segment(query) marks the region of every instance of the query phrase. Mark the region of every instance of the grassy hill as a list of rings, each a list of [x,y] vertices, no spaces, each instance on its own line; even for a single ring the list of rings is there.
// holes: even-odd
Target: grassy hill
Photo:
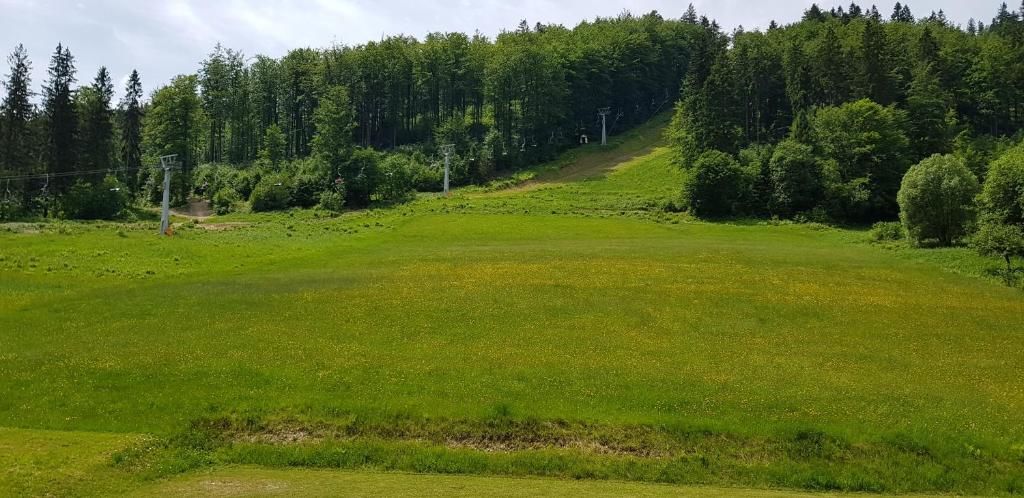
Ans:
[[[810,225],[700,222],[662,209],[677,195],[680,175],[660,141],[660,121],[621,137],[608,149],[593,146],[508,181],[458,191],[450,198],[426,196],[407,205],[334,217],[314,211],[269,215],[236,215],[181,225],[172,239],[158,239],[151,223],[7,225],[0,237],[0,427],[0,447],[17,453],[37,447],[39,438],[70,442],[77,457],[45,453],[0,476],[0,488],[69,494],[103,493],[135,487],[183,486],[226,465],[247,465],[570,478],[819,490],[1001,494],[1024,491],[1024,295],[978,275],[988,263],[961,249],[929,251],[871,245],[863,232]],[[110,433],[102,442],[72,443],[93,433]],[[329,479],[363,479],[363,474],[334,474]],[[557,483],[547,494],[572,492]]]

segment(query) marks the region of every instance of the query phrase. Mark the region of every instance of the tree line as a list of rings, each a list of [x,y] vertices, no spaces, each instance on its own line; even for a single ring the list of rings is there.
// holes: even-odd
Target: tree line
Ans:
[[[220,198],[223,211],[258,192],[293,205],[316,204],[321,194],[352,207],[400,197],[413,188],[434,189],[439,183],[437,145],[455,144],[454,183],[484,181],[497,172],[540,162],[600,131],[597,108],[612,107],[609,126],[615,133],[673,107],[695,43],[717,25],[691,11],[681,19],[665,19],[656,12],[637,17],[629,13],[582,23],[575,27],[525,23],[492,39],[479,34],[433,33],[422,39],[394,36],[360,45],[294,49],[279,59],[263,56],[250,57],[218,44],[193,74],[180,75],[144,99],[138,74],[133,73],[121,102],[115,107],[109,74],[101,68],[92,84],[77,87],[75,61],[67,47],[59,46],[51,58],[40,107],[33,106],[29,56],[20,45],[10,57],[0,136],[0,177],[21,177],[5,181],[2,216],[79,216],[87,214],[63,199],[102,205],[113,197],[119,203],[158,198],[160,174],[151,168],[162,155],[177,154],[181,169],[173,184],[174,202],[182,202],[196,191]]]
[[[706,31],[694,47],[670,132],[680,165],[687,171],[681,207],[701,216],[763,216],[856,224],[901,219],[907,233],[918,243],[948,245],[965,240],[979,227],[975,241],[989,253],[1024,255],[1011,235],[1024,229],[1024,218],[1018,215],[1024,205],[1024,171],[1019,147],[1024,129],[1024,4],[1015,12],[1003,3],[990,24],[970,20],[965,27],[951,24],[942,11],[916,19],[907,5],[898,3],[888,17],[873,6],[867,10],[855,4],[826,11],[813,4],[800,21],[782,27],[773,22],[766,31]]]

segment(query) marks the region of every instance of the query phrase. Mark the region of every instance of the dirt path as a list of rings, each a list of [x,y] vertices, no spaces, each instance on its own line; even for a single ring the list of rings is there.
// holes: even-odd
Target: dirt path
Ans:
[[[191,198],[186,206],[177,208],[171,209],[171,213],[176,216],[184,217],[203,220],[213,215],[212,207],[208,200],[197,198]]]
[[[531,191],[550,184],[575,182],[603,175],[614,171],[624,164],[635,158],[652,153],[655,149],[663,144],[663,126],[656,125],[649,128],[635,132],[638,135],[608,150],[601,150],[602,146],[594,143],[579,150],[579,158],[557,170],[542,172],[535,177],[518,185],[482,195],[503,195]]]

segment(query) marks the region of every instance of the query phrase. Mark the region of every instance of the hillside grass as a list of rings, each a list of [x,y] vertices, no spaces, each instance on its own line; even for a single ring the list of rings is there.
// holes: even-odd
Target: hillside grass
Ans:
[[[236,215],[180,225],[173,239],[157,238],[153,222],[18,224],[0,232],[0,427],[155,435],[125,442],[101,467],[114,478],[81,481],[80,490],[161,479],[202,468],[236,465],[357,469],[884,492],[1024,493],[1024,295],[982,275],[989,262],[963,249],[932,251],[868,244],[866,233],[811,225],[701,222],[662,209],[678,196],[679,174],[654,127],[639,130],[606,150],[592,147],[570,156],[588,162],[559,177],[554,168],[498,188],[468,188],[449,198],[424,198],[399,207],[334,216],[318,211]],[[52,482],[18,477],[30,489],[50,489]]]

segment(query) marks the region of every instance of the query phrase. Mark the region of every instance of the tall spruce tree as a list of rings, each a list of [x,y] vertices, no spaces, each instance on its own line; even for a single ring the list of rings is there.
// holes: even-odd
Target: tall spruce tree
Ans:
[[[908,93],[907,104],[909,131],[908,135],[915,153],[915,162],[931,155],[947,153],[950,149],[952,125],[950,116],[951,98],[942,88],[941,83],[931,64],[921,64],[916,70]]]
[[[202,106],[208,118],[208,135],[206,139],[206,147],[205,160],[212,162],[219,162],[224,158],[227,123],[231,112],[232,82],[233,78],[231,61],[234,57],[234,51],[226,49],[218,43],[215,48],[203,62],[199,74],[199,83],[201,87]]]
[[[139,188],[138,181],[140,170],[142,166],[142,112],[141,101],[143,94],[141,81],[137,70],[133,70],[129,77],[125,89],[125,93],[120,104],[122,120],[121,127],[121,149],[120,153],[122,166],[124,170],[124,178],[129,190],[133,195],[137,193]]]
[[[684,22],[691,24],[697,24],[698,20],[698,15],[694,6],[691,2],[682,18]]]
[[[888,44],[883,26],[875,20],[868,20],[863,29],[861,40],[860,66],[859,83],[861,95],[883,105],[888,105],[894,102],[895,96],[895,90],[889,65]]]
[[[920,35],[917,41],[917,50],[918,62],[922,64],[936,64],[939,62],[940,48],[939,44],[932,32],[931,27],[925,26]]]
[[[12,173],[30,173],[32,163],[29,121],[32,117],[34,109],[30,101],[32,94],[30,89],[31,79],[31,66],[26,49],[20,43],[9,57],[10,71],[3,83],[5,94],[1,105],[3,127],[0,136],[0,171]]]
[[[890,17],[890,20],[894,22],[902,22],[902,6],[901,2],[896,2],[893,12]]]
[[[46,155],[46,168],[48,173],[55,174],[73,172],[78,169],[78,150],[77,146],[78,118],[75,106],[73,86],[76,80],[75,75],[74,59],[69,49],[59,43],[51,59],[48,74],[49,78],[43,89],[43,111],[47,126]],[[61,192],[73,182],[70,178],[62,177],[50,182],[53,191]]]
[[[113,115],[111,107],[111,102],[113,98],[113,85],[106,67],[101,67],[91,85],[79,91],[78,99],[81,122],[80,138],[81,154],[79,158],[79,163],[82,170],[91,171],[106,169],[112,169],[113,149]],[[102,180],[106,173],[98,173],[91,176],[94,181]]]
[[[820,90],[820,94],[817,98],[818,102],[832,106],[838,105],[848,100],[850,91],[849,84],[849,72],[840,40],[834,25],[830,23],[827,28],[820,44],[818,45],[813,66],[815,83]]]

